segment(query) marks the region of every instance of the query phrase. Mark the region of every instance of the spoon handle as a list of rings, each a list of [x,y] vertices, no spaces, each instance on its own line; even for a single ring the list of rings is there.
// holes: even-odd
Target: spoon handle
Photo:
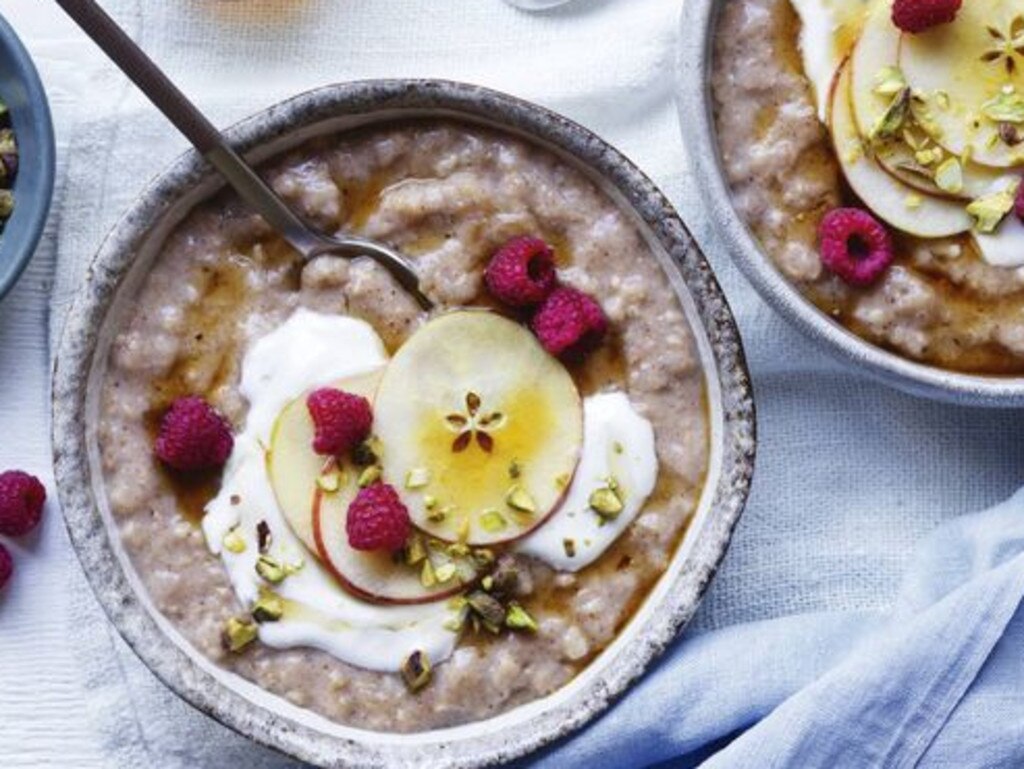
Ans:
[[[206,159],[220,171],[244,200],[257,211],[298,250],[306,256],[320,244],[315,235],[227,143],[223,136],[111,17],[93,0],[55,0],[58,4],[139,88],[156,107],[168,118]]]

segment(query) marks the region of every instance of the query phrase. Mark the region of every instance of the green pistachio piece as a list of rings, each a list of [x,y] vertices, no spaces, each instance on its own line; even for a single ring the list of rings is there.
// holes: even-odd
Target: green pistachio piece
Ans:
[[[225,535],[222,541],[223,547],[228,551],[235,554],[239,554],[245,552],[247,546],[245,541],[240,532],[239,527],[236,526]]]
[[[536,512],[536,504],[532,496],[519,484],[513,484],[509,489],[506,495],[506,504],[513,509],[523,513],[532,514]]]
[[[263,590],[253,606],[251,612],[254,620],[259,623],[271,622],[280,620],[284,613],[284,603],[282,599],[271,591]]]
[[[994,97],[983,104],[981,108],[983,115],[994,122],[1019,124],[1024,123],[1024,97],[1014,91],[1004,89]]]
[[[260,555],[254,568],[261,578],[272,584],[278,584],[284,580],[288,575],[285,567],[275,559],[267,555]]]
[[[961,164],[957,158],[948,158],[937,167],[935,173],[935,182],[938,187],[947,192],[954,193],[959,193],[963,188],[963,172]]]
[[[872,129],[870,135],[870,140],[889,139],[899,136],[902,128],[910,112],[911,92],[908,87],[904,87],[895,95],[886,110]]]
[[[0,129],[0,154],[18,154],[17,146],[14,134],[12,130],[8,128]]]
[[[486,624],[499,626],[505,621],[506,613],[505,609],[499,601],[484,591],[474,591],[467,596],[468,605],[478,617]]]
[[[536,621],[522,606],[515,602],[511,602],[509,606],[505,621],[506,626],[514,630],[521,630],[529,632],[536,632],[538,628]]]
[[[406,547],[405,559],[407,564],[414,566],[422,562],[427,556],[426,548],[421,537],[413,535],[409,540]]]
[[[600,517],[607,520],[611,520],[617,517],[622,511],[624,507],[622,500],[616,490],[610,487],[602,487],[594,491],[589,498],[589,505]]]
[[[225,650],[236,653],[241,651],[258,637],[258,626],[253,622],[243,619],[232,617],[226,623],[221,635],[222,645]]]
[[[481,525],[484,530],[490,533],[494,533],[503,530],[507,525],[506,519],[497,511],[492,509],[483,513],[480,519]]]
[[[432,674],[430,661],[426,653],[416,649],[403,662],[401,668],[402,677],[410,691],[417,692],[429,684]]]
[[[340,471],[333,470],[319,475],[316,481],[319,488],[327,493],[333,493],[338,491],[342,484],[342,477]]]
[[[371,465],[362,470],[358,478],[358,484],[360,488],[365,488],[377,482],[381,477],[381,468],[377,465]]]
[[[990,234],[994,232],[1009,212],[1013,209],[1015,197],[1020,184],[1019,179],[1004,189],[979,198],[975,200],[967,206],[967,213],[975,219],[975,228],[979,233]]]
[[[907,82],[900,68],[896,66],[885,66],[876,74],[874,92],[879,95],[886,96],[893,96],[899,93],[907,87]]]
[[[13,193],[9,190],[0,190],[0,220],[10,217],[14,207],[14,198]]]
[[[413,468],[407,472],[405,480],[405,487],[410,490],[413,490],[425,487],[430,483],[431,477],[429,470],[426,468]]]
[[[437,579],[435,571],[431,562],[429,559],[424,559],[420,577],[421,584],[426,588],[431,588],[437,584]]]
[[[456,575],[458,570],[456,564],[450,562],[440,566],[435,569],[435,576],[438,583],[443,584],[452,580]]]

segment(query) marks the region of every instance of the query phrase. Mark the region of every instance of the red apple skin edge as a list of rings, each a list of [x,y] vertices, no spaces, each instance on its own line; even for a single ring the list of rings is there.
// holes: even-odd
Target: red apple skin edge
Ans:
[[[313,506],[313,531],[315,541],[320,558],[326,568],[345,590],[361,600],[380,605],[418,605],[435,602],[449,598],[473,587],[478,579],[457,585],[439,592],[428,594],[418,598],[398,599],[372,594],[356,585],[343,575],[338,567],[331,561],[327,547],[325,546],[321,518],[323,491],[318,488],[314,491]]]

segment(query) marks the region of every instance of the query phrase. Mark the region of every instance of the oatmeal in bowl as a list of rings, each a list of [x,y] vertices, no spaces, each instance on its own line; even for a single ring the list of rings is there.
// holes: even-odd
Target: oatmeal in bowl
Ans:
[[[702,77],[708,117],[703,137],[687,137],[717,160],[694,158],[713,190],[715,218],[730,228],[725,239],[760,291],[802,327],[898,387],[941,397],[1008,405],[1024,396],[1024,315],[1024,197],[1019,180],[1024,169],[1024,120],[1019,45],[1024,23],[1020,3],[947,0],[755,0],[745,3],[726,0],[686,11],[700,18],[706,48],[683,47],[683,82]],[[740,233],[731,218],[738,215],[750,233]]]
[[[162,631],[179,640],[190,671],[201,669],[218,682],[197,687],[178,678],[180,661],[104,601],[145,661],[189,699],[255,738],[320,764],[387,758],[399,764],[461,750],[467,764],[522,754],[577,725],[628,683],[692,612],[745,498],[753,447],[749,394],[726,305],[683,281],[630,187],[610,185],[583,162],[595,147],[563,138],[563,131],[597,142],[577,126],[487,92],[442,83],[393,114],[408,90],[379,87],[393,104],[367,110],[368,84],[300,96],[286,144],[264,146],[262,169],[280,195],[324,230],[360,233],[388,243],[410,256],[435,307],[428,313],[373,262],[323,257],[306,264],[235,197],[189,181],[193,194],[139,229],[141,261],[99,290],[113,292],[112,307],[94,301],[95,350],[77,349],[73,313],[56,377],[55,402],[84,408],[89,429],[56,419],[58,460],[76,468],[63,476],[69,525],[80,551],[96,552],[84,523],[97,505],[133,590]],[[81,354],[92,371],[84,391],[60,368]],[[97,497],[76,499],[75,471],[86,475]],[[61,453],[68,440],[87,451],[88,463]],[[482,739],[472,727],[483,722],[508,741]],[[493,124],[492,101],[509,116],[505,127]],[[279,134],[272,120],[259,126],[260,141]],[[698,259],[693,284],[709,277]],[[709,337],[705,316],[723,324]]]

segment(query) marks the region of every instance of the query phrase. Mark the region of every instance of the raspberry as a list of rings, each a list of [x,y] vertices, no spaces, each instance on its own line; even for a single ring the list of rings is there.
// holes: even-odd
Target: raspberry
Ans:
[[[312,447],[317,454],[339,456],[353,450],[369,436],[371,430],[373,417],[370,405],[366,398],[331,388],[321,388],[311,393],[307,399],[307,406],[315,426],[315,435]]]
[[[185,472],[205,470],[220,467],[226,462],[233,448],[233,438],[229,423],[202,398],[195,396],[177,398],[163,418],[155,446],[155,453],[160,460],[173,469]]]
[[[598,346],[606,335],[608,324],[607,319],[599,304],[591,296],[572,288],[562,287],[555,290],[538,309],[531,322],[532,329],[546,350],[557,357],[570,360],[578,359]]]
[[[493,296],[505,304],[515,307],[530,307],[542,302],[557,286],[557,277],[554,266],[553,251],[549,245],[539,238],[525,236],[511,239],[494,254],[485,272],[484,277],[488,289]]]
[[[893,244],[888,230],[867,211],[851,208],[841,208],[830,211],[823,219],[819,228],[822,262],[830,270],[851,285],[865,287],[875,282],[886,270],[894,259]]]
[[[892,20],[895,25],[904,32],[913,33],[921,32],[938,25],[953,22],[962,4],[962,0],[895,0],[892,11]]]
[[[20,536],[28,533],[39,524],[46,498],[45,488],[37,478],[21,471],[14,470],[0,474],[0,533],[9,536]]]
[[[2,590],[10,579],[14,569],[12,557],[6,547],[0,542],[0,590]]]
[[[349,506],[346,521],[346,530],[350,546],[356,550],[365,551],[385,550],[394,551],[401,549],[405,544],[411,529],[409,513],[392,486],[377,482],[361,490]]]

